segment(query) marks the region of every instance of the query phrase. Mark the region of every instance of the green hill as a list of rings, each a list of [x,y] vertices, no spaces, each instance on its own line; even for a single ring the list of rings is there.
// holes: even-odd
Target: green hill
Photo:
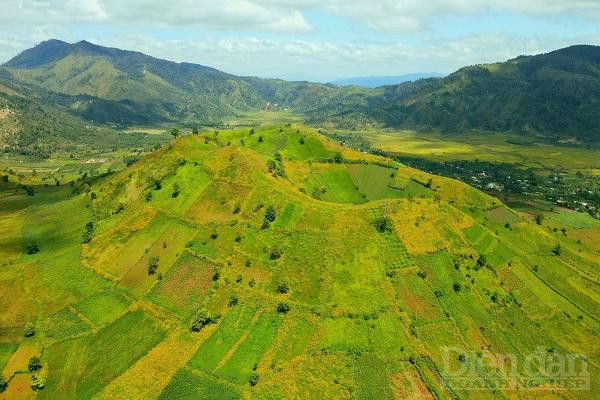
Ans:
[[[384,158],[344,149],[303,125],[255,130],[222,131],[181,137],[120,172],[95,181],[79,181],[71,188],[36,188],[34,199],[5,185],[0,193],[0,277],[3,289],[0,298],[0,367],[8,383],[4,397],[31,396],[30,381],[45,383],[36,398],[285,399],[504,398],[551,395],[597,399],[600,298],[597,267],[600,258],[568,236],[521,217],[495,199],[454,180],[429,175]],[[571,353],[586,355],[591,388],[571,393],[561,389],[571,382],[551,365]],[[533,354],[547,364],[525,364]],[[489,390],[466,390],[475,382]]]
[[[165,61],[136,52],[98,46],[85,41],[71,44],[51,39],[20,54],[2,66],[18,86],[28,85],[30,91],[54,105],[58,103],[71,113],[92,123],[125,126],[171,122],[200,125],[215,124],[246,111],[288,109],[306,116],[309,123],[327,127],[362,128],[373,126],[386,126],[435,130],[450,134],[466,132],[507,132],[558,140],[575,139],[586,143],[598,142],[600,135],[600,46],[574,46],[546,54],[521,57],[501,63],[466,67],[442,79],[433,78],[373,89],[235,76],[202,65]]]

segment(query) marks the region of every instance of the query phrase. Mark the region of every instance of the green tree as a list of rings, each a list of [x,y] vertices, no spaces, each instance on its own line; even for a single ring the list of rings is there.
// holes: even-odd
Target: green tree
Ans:
[[[179,136],[180,132],[180,131],[177,127],[173,127],[170,131],[170,133],[175,139]]]
[[[379,217],[374,220],[374,225],[377,231],[381,232],[379,233],[391,232],[393,228],[391,219],[387,216],[381,216],[383,217]]]
[[[194,320],[191,326],[191,330],[195,332],[199,332],[202,328],[210,324],[216,323],[218,319],[218,316],[214,316],[209,312],[205,309],[201,309],[198,314]]]
[[[276,212],[273,206],[271,205],[265,210],[264,220],[269,222],[272,223],[276,218]]]
[[[24,336],[26,337],[30,337],[34,336],[36,332],[33,324],[28,322],[25,326],[24,331]]]
[[[151,256],[148,263],[148,275],[154,275],[156,272],[158,268],[159,264],[159,257],[157,256]]]
[[[192,130],[192,132],[194,135],[198,135],[198,133],[199,133],[197,128],[195,126]]]
[[[278,284],[277,288],[277,292],[283,294],[288,293],[289,289],[287,282],[283,281],[282,281]]]
[[[283,303],[279,303],[277,307],[277,312],[280,313],[285,314],[289,312],[290,311],[290,307],[288,303],[282,302]]]
[[[177,198],[179,196],[180,192],[180,187],[178,183],[174,183],[173,185],[173,189],[172,194],[171,194],[173,198]]]
[[[38,243],[35,241],[29,241],[24,244],[24,247],[26,254],[31,255],[38,253],[40,251],[40,247]]]
[[[3,375],[0,374],[0,393],[4,392],[6,389],[8,385],[8,383],[5,379]]]
[[[535,221],[537,225],[541,225],[543,221],[543,215],[539,213],[535,215]]]
[[[253,372],[250,377],[248,381],[251,386],[255,386],[258,384],[259,380],[259,375],[255,372]]]
[[[28,366],[28,371],[31,372],[35,372],[41,369],[42,369],[42,367],[41,360],[39,356],[33,356],[29,359]]]
[[[562,251],[562,249],[560,243],[559,243],[557,244],[556,244],[552,251],[554,255],[559,256],[561,255]]]

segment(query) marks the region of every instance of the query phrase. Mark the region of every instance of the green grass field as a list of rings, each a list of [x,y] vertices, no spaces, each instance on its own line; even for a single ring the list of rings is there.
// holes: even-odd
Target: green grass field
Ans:
[[[410,398],[465,399],[496,398],[597,398],[600,317],[599,232],[595,219],[547,206],[539,226],[532,215],[516,212],[498,200],[458,181],[428,174],[376,155],[353,151],[300,124],[263,126],[259,123],[238,129],[203,132],[180,137],[127,168],[65,187],[36,186],[34,197],[14,192],[13,182],[0,183],[0,366],[8,384],[5,398],[74,399],[150,398],[169,399],[399,399]],[[538,365],[532,370],[534,387],[493,388],[512,376],[497,359],[492,368],[478,368],[460,376],[470,382],[482,380],[488,390],[475,392],[450,373],[495,354],[511,357],[520,373],[526,373],[525,360],[539,350],[546,361],[574,353],[586,355],[591,384],[589,390],[570,391],[553,371]],[[32,391],[28,360],[39,355],[45,387],[37,392]],[[28,323],[35,328],[34,336],[23,336]]]

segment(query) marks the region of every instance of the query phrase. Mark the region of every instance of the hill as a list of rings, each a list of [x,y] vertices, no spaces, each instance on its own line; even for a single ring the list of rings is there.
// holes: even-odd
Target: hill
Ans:
[[[600,63],[600,46],[575,46],[542,55],[521,57],[501,63],[466,67],[444,78],[432,78],[371,89],[356,86],[342,87],[334,85],[235,76],[201,65],[162,60],[136,52],[98,46],[85,41],[71,44],[52,39],[20,54],[5,64],[3,68],[17,86],[27,86],[31,93],[53,106],[58,104],[70,113],[93,124],[116,126],[147,125],[167,122],[192,125],[213,125],[246,111],[287,109],[306,116],[309,123],[326,127],[359,129],[375,126],[382,126],[441,131],[453,135],[465,132],[506,132],[539,137],[549,140],[594,143],[600,141]]]
[[[139,398],[258,398],[354,398],[361,399],[426,398],[501,398],[514,396],[515,384],[519,395],[572,394],[561,389],[565,376],[556,373],[555,361],[574,353],[587,356],[587,379],[598,377],[598,256],[567,235],[524,218],[493,198],[456,181],[427,174],[382,157],[352,151],[333,143],[306,126],[285,126],[266,129],[211,132],[179,138],[121,172],[92,180],[82,178],[71,188],[35,188],[34,200],[0,178],[0,251],[2,288],[0,322],[0,368],[8,383],[4,396],[31,396],[30,381],[36,385],[38,399]],[[576,392],[578,398],[597,398],[599,389],[593,382],[589,389]],[[547,364],[525,364],[533,354]],[[472,384],[481,384],[490,390],[468,390]],[[583,360],[577,358],[574,369],[579,372]],[[594,228],[587,219],[579,227]]]
[[[408,82],[416,81],[422,79],[443,77],[445,75],[438,73],[411,73],[413,74],[408,74],[396,76],[379,76],[357,77],[353,77],[335,80],[330,82],[331,83],[340,86],[352,86],[354,85],[369,88],[374,88],[382,86],[396,85]]]

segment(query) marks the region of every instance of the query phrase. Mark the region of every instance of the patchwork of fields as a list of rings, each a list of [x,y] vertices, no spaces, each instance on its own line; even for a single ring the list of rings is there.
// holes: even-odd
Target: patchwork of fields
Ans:
[[[498,200],[457,181],[428,174],[378,156],[351,151],[301,125],[202,133],[179,138],[125,169],[90,184],[78,180],[72,193],[69,189],[42,190],[33,197],[8,191],[0,195],[0,370],[8,383],[2,398],[87,399],[141,398],[176,399],[255,399],[554,398],[597,399],[600,347],[600,286],[597,224],[577,215],[549,213],[541,226],[504,206]],[[545,360],[569,354],[583,354],[592,385],[584,391],[565,390],[564,382],[547,366],[526,364],[530,357],[541,352]],[[479,381],[485,390],[470,390],[465,381]],[[515,365],[493,359],[492,355],[507,355]],[[39,369],[28,366],[33,356],[40,356]]]

